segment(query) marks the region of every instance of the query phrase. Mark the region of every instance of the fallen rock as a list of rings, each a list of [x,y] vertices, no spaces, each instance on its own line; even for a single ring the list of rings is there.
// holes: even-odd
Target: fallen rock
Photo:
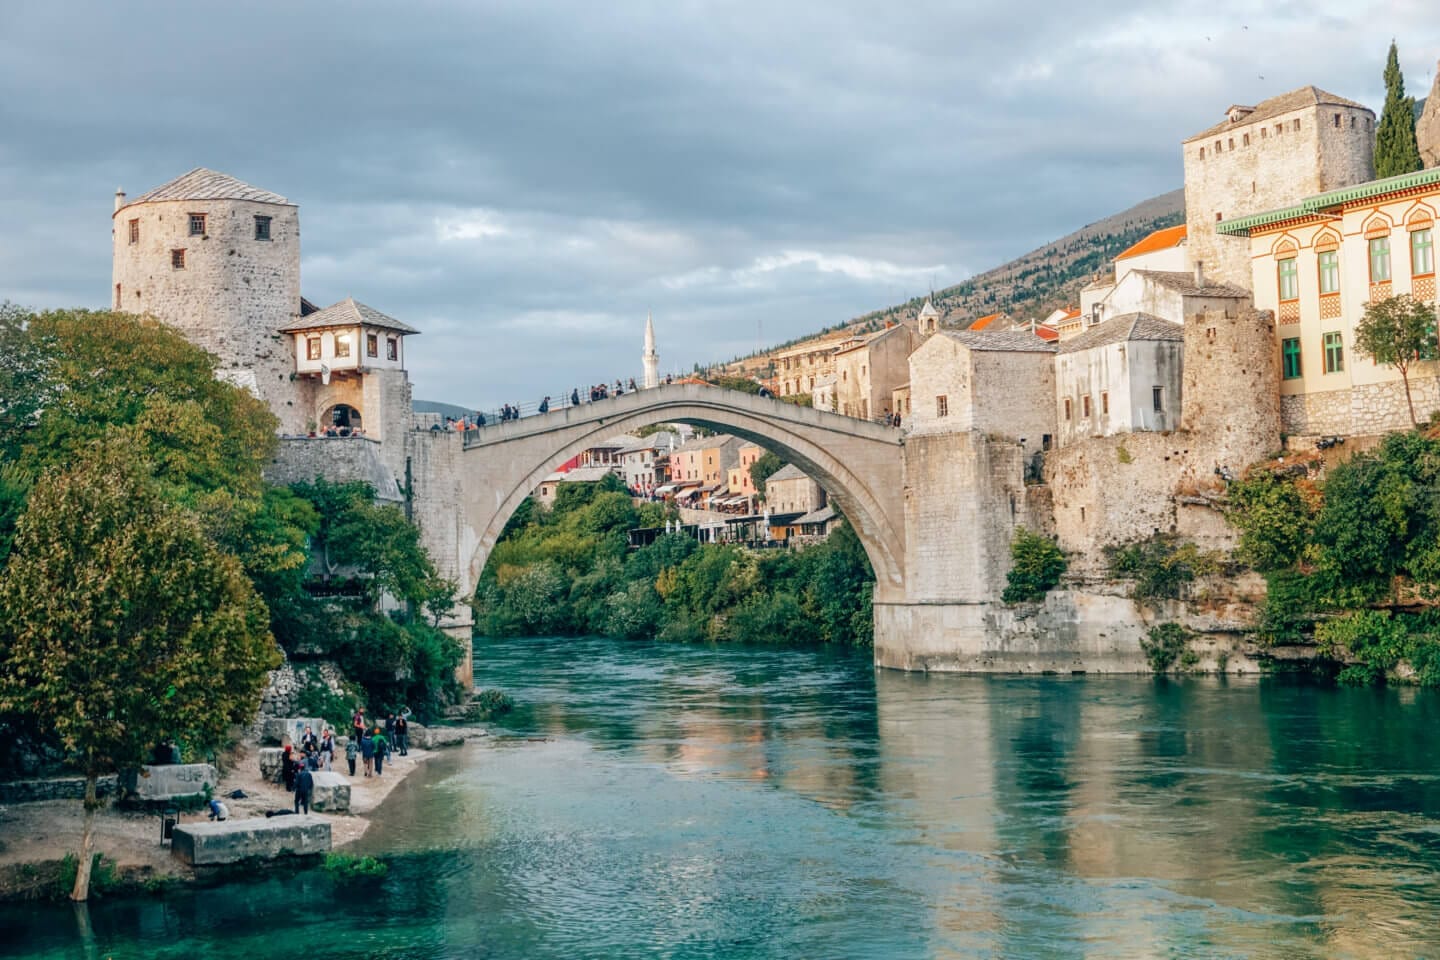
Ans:
[[[165,801],[202,794],[208,789],[212,790],[219,782],[219,774],[215,767],[209,764],[176,764],[172,765],[146,765],[125,771],[121,776],[125,793],[144,801]]]
[[[232,864],[252,860],[268,860],[289,856],[309,856],[328,852],[331,847],[331,829],[328,820],[308,815],[177,824],[172,835],[172,856],[193,867]]]
[[[467,738],[466,731],[458,728],[446,727],[426,727],[418,723],[411,722],[409,726],[410,745],[423,749],[433,749],[461,745]]]
[[[345,776],[337,772],[318,771],[311,774],[315,785],[311,797],[311,808],[316,811],[329,813],[348,812],[350,808],[351,788],[349,781]]]
[[[304,734],[305,729],[308,725],[318,739],[327,724],[322,718],[267,718],[261,725],[261,742],[265,744],[282,744],[288,739],[292,745],[298,747]]]
[[[268,782],[278,782],[282,779],[283,765],[283,748],[277,747],[261,747],[259,751],[259,767],[262,778]]]

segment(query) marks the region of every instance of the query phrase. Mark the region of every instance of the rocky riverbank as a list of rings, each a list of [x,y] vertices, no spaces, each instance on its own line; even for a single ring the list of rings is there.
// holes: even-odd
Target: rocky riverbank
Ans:
[[[83,806],[67,785],[43,786],[26,788],[49,799],[0,803],[0,900],[54,899],[67,895],[65,858],[80,849],[83,826]],[[205,878],[173,857],[169,845],[160,844],[161,819],[156,813],[109,804],[96,817],[95,849],[109,866],[99,872],[93,894],[157,891],[170,885],[196,882]],[[486,730],[474,727],[444,727],[427,730],[430,749],[412,748],[407,756],[394,756],[386,763],[383,776],[350,778],[350,809],[346,814],[320,814],[331,822],[332,847],[339,849],[363,837],[379,805],[401,781],[441,749],[486,736]],[[292,809],[293,798],[282,785],[261,777],[258,744],[246,741],[220,760],[221,780],[213,795],[223,798],[233,819],[264,816],[267,810]],[[181,822],[206,821],[205,810],[181,813]],[[244,798],[230,799],[236,790],[244,792]],[[336,762],[339,769],[345,768],[343,757]]]

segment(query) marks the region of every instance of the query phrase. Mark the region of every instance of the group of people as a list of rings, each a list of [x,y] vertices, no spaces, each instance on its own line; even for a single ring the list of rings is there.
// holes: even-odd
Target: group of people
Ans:
[[[395,753],[404,756],[408,755],[408,709],[388,714],[382,722],[369,723],[362,710],[357,709],[352,717],[351,734],[344,748],[350,777],[356,775],[357,761],[362,763],[364,777],[382,775],[385,760]],[[317,736],[310,726],[306,726],[298,747],[287,740],[283,745],[281,771],[286,790],[294,794],[294,811],[308,813],[314,788],[313,772],[333,770],[337,743],[333,730],[327,727]]]

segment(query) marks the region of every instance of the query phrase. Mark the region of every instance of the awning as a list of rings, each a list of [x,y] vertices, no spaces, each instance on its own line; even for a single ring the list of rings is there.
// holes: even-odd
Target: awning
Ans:
[[[670,493],[676,489],[675,485],[671,484],[667,484],[659,487],[654,490],[654,493],[658,495],[664,495]]]

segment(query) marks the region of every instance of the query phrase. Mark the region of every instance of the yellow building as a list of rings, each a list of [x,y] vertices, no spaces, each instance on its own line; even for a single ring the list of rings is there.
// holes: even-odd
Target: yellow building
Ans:
[[[1348,187],[1309,197],[1294,206],[1221,222],[1215,226],[1220,234],[1249,238],[1255,306],[1274,312],[1281,373],[1282,428],[1292,436],[1363,435],[1410,427],[1410,418],[1400,374],[1391,366],[1378,366],[1354,348],[1354,331],[1369,303],[1405,293],[1432,305],[1436,303],[1434,225],[1440,205],[1440,167]],[[1440,361],[1414,363],[1409,372],[1416,415],[1423,420],[1440,407]]]

